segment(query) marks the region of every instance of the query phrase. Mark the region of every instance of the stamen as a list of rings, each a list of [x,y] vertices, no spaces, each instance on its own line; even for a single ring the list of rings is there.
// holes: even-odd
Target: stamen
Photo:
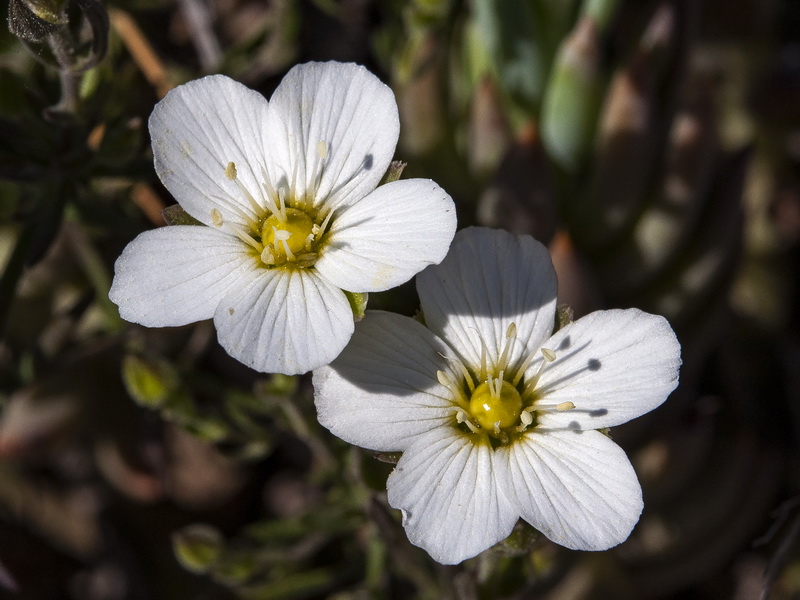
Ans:
[[[278,215],[278,210],[274,200],[278,195],[275,189],[272,185],[265,167],[261,164],[262,184],[266,192],[266,197],[265,201],[267,210],[268,210],[274,215]]]
[[[264,209],[256,200],[252,195],[245,187],[238,178],[238,173],[235,163],[231,161],[226,165],[224,172],[226,178],[235,183],[240,191],[248,201],[252,209],[257,217],[260,218],[265,215]],[[249,217],[247,221],[251,221]]]
[[[547,364],[554,362],[556,359],[556,354],[552,350],[545,348],[540,349],[544,359],[541,364],[539,370],[531,380],[534,385],[537,382],[541,376]],[[536,353],[535,351],[528,356],[519,368],[517,373],[512,383],[515,387],[519,383],[525,372],[535,357]],[[528,387],[526,384],[526,393]]]
[[[311,251],[311,246],[315,238],[313,231],[306,238],[304,242],[304,247],[307,251]]]
[[[240,217],[247,225],[251,229],[255,231],[258,230],[258,225],[251,215],[247,213],[243,207],[239,204],[221,196],[211,195],[210,197],[217,201],[221,205],[225,206],[227,210],[231,211]]]
[[[238,178],[233,180],[242,194],[243,194],[248,201],[252,209],[258,217],[263,217],[265,214],[263,207],[258,203],[252,195],[245,187]]]
[[[507,363],[511,348],[516,338],[516,326],[514,322],[512,322],[507,329],[506,334],[506,342],[495,368],[504,370],[507,366]]]
[[[490,374],[487,378],[487,383],[490,395],[490,397],[494,399],[498,398],[498,395],[496,393],[492,376]]]
[[[306,200],[312,204],[315,200],[320,187],[324,169],[323,170],[324,163],[328,156],[328,144],[323,140],[319,140],[316,145],[316,149],[317,157],[314,161],[312,176],[311,187],[306,190]]]
[[[525,410],[520,413],[520,420],[525,427],[530,426],[533,422],[533,417],[529,411]]]
[[[329,224],[334,211],[333,209],[329,210],[319,228],[319,233],[314,235],[322,236],[326,230]]]
[[[460,404],[464,405],[468,404],[468,399],[459,385],[449,374],[441,370],[437,370],[437,379],[439,383],[448,389],[454,396],[456,401]]]
[[[218,228],[223,225],[223,218],[221,212],[217,208],[213,208],[210,213],[211,219],[213,225]]]
[[[251,237],[251,236],[244,232],[237,226],[231,223],[227,223],[226,226],[228,231],[232,233],[241,240],[249,245],[255,249],[259,254],[263,252],[264,246]]]
[[[283,247],[288,261],[295,261],[296,259],[287,242],[287,239],[279,239]]]
[[[287,192],[286,188],[281,188],[278,192],[279,203],[280,219],[283,223],[287,221],[286,205],[286,192]]]
[[[545,348],[541,348],[541,351],[543,355],[547,362],[554,362],[556,359],[556,354],[552,350]]]
[[[478,433],[480,429],[469,420],[466,420],[465,423],[472,433]]]
[[[465,380],[468,386],[471,394],[475,391],[475,385],[471,376],[467,369],[460,360],[454,359],[460,369]]]
[[[488,350],[485,343],[481,337],[481,371],[479,377],[480,380],[484,379],[487,375],[487,356]]]

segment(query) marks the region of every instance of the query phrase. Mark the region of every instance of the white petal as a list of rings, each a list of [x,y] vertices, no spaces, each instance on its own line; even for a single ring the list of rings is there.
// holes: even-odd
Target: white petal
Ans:
[[[473,227],[457,232],[449,253],[440,265],[430,267],[417,276],[417,287],[425,320],[429,328],[456,350],[469,365],[475,367],[481,365],[481,339],[486,344],[489,358],[497,360],[506,342],[506,332],[512,322],[516,324],[518,338],[511,351],[511,365],[534,350],[553,330],[556,302],[556,277],[547,248],[529,236],[517,236],[501,230]]]
[[[640,486],[629,460],[622,449],[600,432],[592,431],[578,432],[564,431],[543,434],[533,433],[498,451],[497,463],[499,472],[498,481],[504,481],[504,490],[523,518],[552,541],[568,548],[580,550],[605,550],[626,540],[639,518],[643,506]]]
[[[379,311],[368,311],[364,319],[356,325],[354,335],[345,349],[333,363],[314,371],[313,381],[319,422],[333,433],[348,442],[377,451],[403,451],[421,434],[455,420],[451,393],[438,382],[436,371],[448,368],[442,356],[448,353],[446,346],[421,324],[407,317]]]
[[[439,263],[445,256],[455,233],[456,223],[455,207],[451,198],[442,188],[430,180],[415,179],[399,181],[381,186],[354,205],[344,207],[334,216],[328,242],[316,266],[320,274],[339,287],[351,291],[381,291],[398,286],[429,265]]]
[[[426,434],[405,452],[387,481],[389,505],[402,510],[404,526],[410,542],[426,550],[438,563],[455,564],[474,556],[506,538],[511,532],[518,518],[518,514],[497,486],[495,465],[496,455],[488,444],[473,444],[469,437],[447,426]]]
[[[348,204],[361,198],[377,186],[390,164],[399,134],[399,121],[396,102],[390,89],[363,67],[352,64],[329,62],[302,64],[290,70],[272,96],[270,103],[275,123],[282,122],[285,129],[283,135],[277,135],[274,123],[269,124],[271,133],[276,133],[268,148],[272,164],[278,167],[271,173],[278,185],[281,180],[288,182],[297,197],[315,196],[318,204],[327,200],[331,205]]]
[[[157,173],[166,187],[184,209],[195,218],[208,225],[212,225],[211,210],[218,209],[225,222],[243,223],[242,211],[252,215],[250,204],[234,182],[226,177],[225,171],[229,162],[235,162],[238,179],[255,198],[262,198],[262,180],[260,164],[265,160],[264,148],[266,144],[264,130],[267,121],[268,103],[260,94],[222,75],[215,75],[186,83],[170,91],[155,107],[149,121],[149,126]]]
[[[536,388],[543,394],[542,404],[554,405],[573,402],[576,409],[540,414],[540,427],[548,429],[598,429],[617,425],[648,412],[661,404],[678,384],[678,374],[680,363],[680,346],[672,329],[663,317],[646,313],[637,309],[597,311],[563,328],[544,344],[556,353],[556,360],[545,368]],[[537,370],[539,365],[535,362],[530,370]]]
[[[232,288],[245,286],[250,281],[254,263],[241,241],[211,228],[202,226],[170,226],[142,233],[129,244],[115,263],[115,273],[109,297],[119,308],[122,319],[152,327],[176,326],[211,318],[219,302]]]
[[[303,373],[331,362],[347,344],[353,332],[353,317],[349,304],[343,292],[329,284],[312,271],[277,268],[273,270],[262,269],[260,277],[247,288],[233,291],[221,301],[214,317],[220,343],[230,355],[253,369],[264,372],[291,374]]]

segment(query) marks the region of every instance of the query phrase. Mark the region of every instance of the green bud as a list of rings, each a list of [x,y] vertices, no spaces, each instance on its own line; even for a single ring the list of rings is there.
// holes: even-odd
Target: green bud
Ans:
[[[60,27],[67,24],[66,14],[63,10],[63,3],[59,1],[33,0],[10,0],[8,21],[10,33],[29,42],[41,42],[50,34]]]
[[[178,377],[171,365],[164,361],[149,359],[128,354],[122,361],[122,375],[124,384],[130,396],[139,404],[151,409],[161,408],[177,390],[180,384]]]
[[[206,573],[218,562],[224,543],[223,537],[217,529],[205,524],[192,524],[173,534],[172,538],[173,550],[176,557],[183,567],[194,573]]]
[[[602,76],[600,66],[600,33],[592,18],[583,18],[572,32],[563,42],[557,54],[553,70],[544,98],[541,117],[542,141],[552,158],[565,170],[576,171],[589,150],[594,135],[602,90]]]
[[[174,415],[181,423],[186,430],[196,437],[206,442],[213,443],[223,441],[229,436],[230,428],[226,421],[220,418],[210,417],[201,417],[176,413]]]

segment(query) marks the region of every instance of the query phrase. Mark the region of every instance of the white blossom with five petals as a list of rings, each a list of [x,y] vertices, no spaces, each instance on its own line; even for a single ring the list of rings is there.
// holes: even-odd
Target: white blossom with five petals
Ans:
[[[453,564],[470,558],[507,537],[520,517],[553,541],[571,549],[604,550],[627,539],[643,507],[640,485],[625,452],[600,430],[626,422],[659,406],[677,385],[680,362],[679,344],[666,319],[634,309],[597,311],[554,332],[557,280],[546,248],[531,238],[483,228],[470,228],[458,233],[446,259],[416,277],[425,325],[409,317],[369,310],[346,349],[333,363],[314,372],[315,401],[320,422],[343,440],[372,450],[403,453],[387,483],[389,504],[401,510],[409,541],[425,549],[438,563]]]
[[[337,63],[310,63],[292,68],[269,100],[225,76],[210,76],[176,87],[155,108],[149,122],[156,172],[183,209],[203,225],[172,225],[141,234],[128,245],[116,263],[110,298],[118,305],[123,319],[152,327],[177,326],[213,317],[220,343],[230,355],[258,371],[296,374],[327,364],[338,355],[353,334],[353,314],[345,291],[357,293],[380,291],[395,287],[444,257],[455,232],[456,216],[452,199],[434,181],[419,179],[397,181],[377,187],[391,161],[399,134],[398,110],[391,90],[360,65]]]

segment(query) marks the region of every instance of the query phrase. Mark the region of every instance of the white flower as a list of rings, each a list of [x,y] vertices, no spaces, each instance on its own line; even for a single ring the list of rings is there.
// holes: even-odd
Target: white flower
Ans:
[[[680,345],[665,319],[633,309],[595,312],[552,334],[556,304],[556,278],[547,250],[531,238],[483,228],[472,228],[457,233],[448,257],[438,266],[430,267],[416,278],[426,327],[411,318],[369,310],[346,349],[333,363],[314,372],[315,399],[320,422],[343,440],[372,450],[403,453],[387,483],[389,504],[400,509],[409,539],[441,563],[454,564],[473,556],[508,537],[519,516],[556,543],[573,549],[604,550],[627,539],[642,510],[641,488],[625,452],[598,429],[619,425],[660,405],[677,385],[680,362]]]
[[[213,317],[220,343],[230,355],[258,371],[296,374],[316,368],[334,359],[351,337],[355,323],[345,291],[360,293],[393,288],[444,257],[455,232],[456,218],[453,202],[446,192],[430,180],[404,180],[377,187],[392,159],[399,132],[397,108],[392,91],[364,68],[353,64],[311,63],[292,68],[269,100],[225,76],[211,76],[174,88],[155,108],[149,122],[157,174],[185,211],[205,226],[170,226],[143,233],[130,243],[117,262],[110,296],[126,320],[154,327],[181,325]]]

